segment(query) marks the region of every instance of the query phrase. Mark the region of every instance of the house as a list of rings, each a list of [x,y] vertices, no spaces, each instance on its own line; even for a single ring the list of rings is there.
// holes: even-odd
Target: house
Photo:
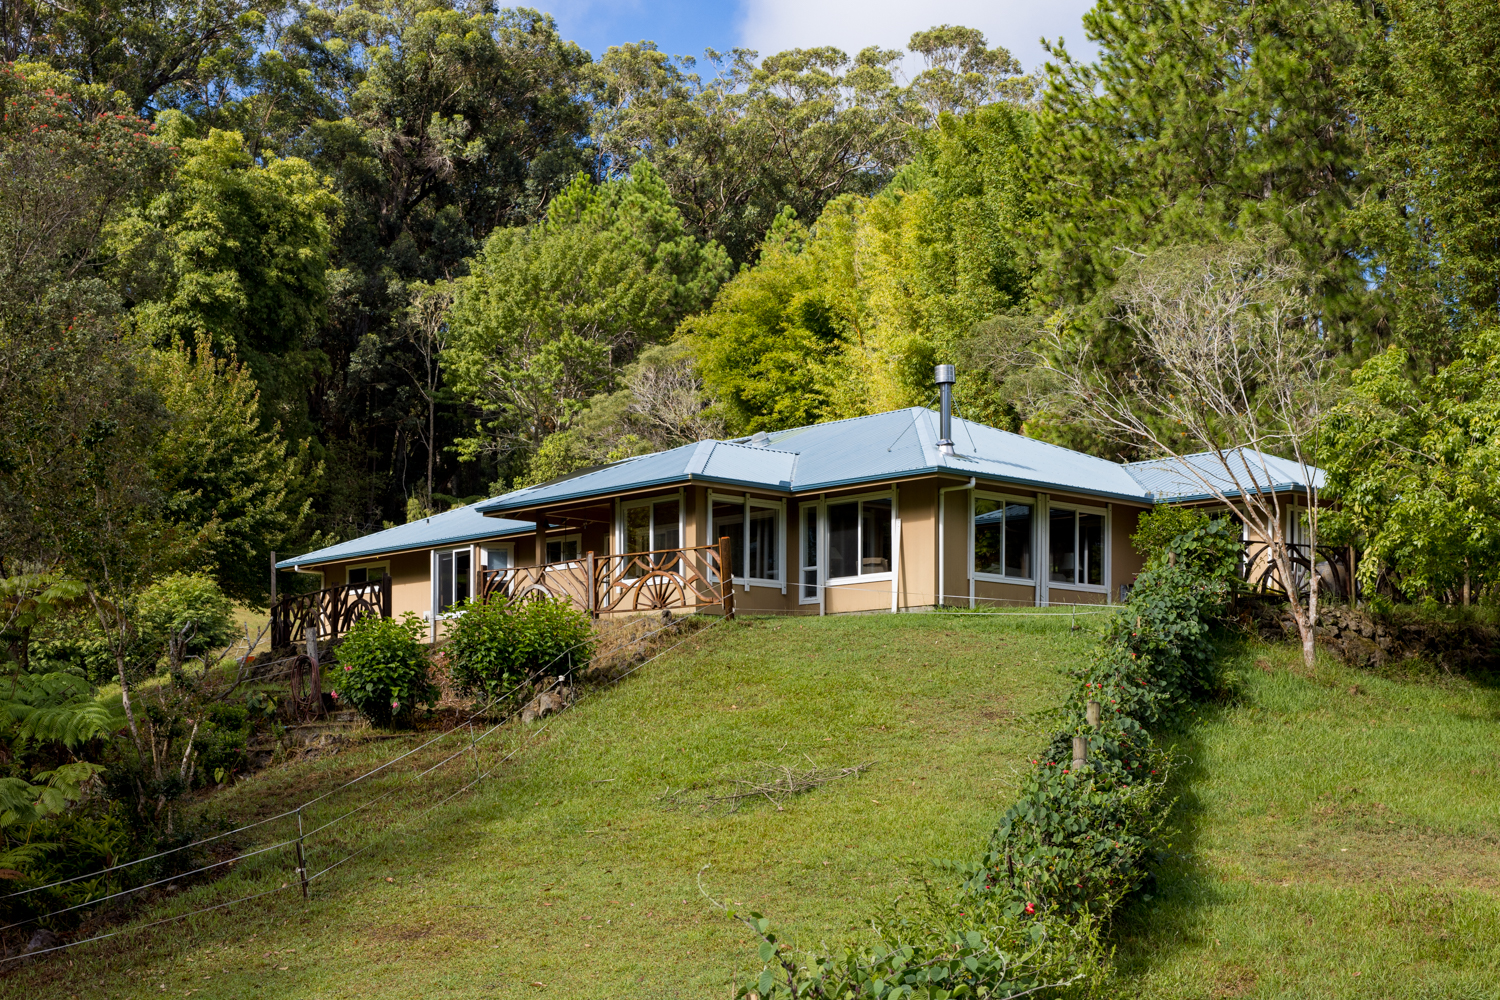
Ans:
[[[922,609],[1101,604],[1121,600],[1144,563],[1129,541],[1140,515],[1160,499],[1194,503],[1212,499],[1180,464],[1151,462],[1124,465],[923,408],[909,408],[730,440],[706,440],[584,471],[282,562],[281,567],[322,572],[325,586],[361,584],[389,572],[391,614],[416,611],[435,623],[455,603],[470,595],[541,593],[568,597],[595,614],[668,608],[722,610],[731,594],[735,611],[765,614],[821,614]],[[1297,486],[1281,462],[1271,488],[1295,493]]]

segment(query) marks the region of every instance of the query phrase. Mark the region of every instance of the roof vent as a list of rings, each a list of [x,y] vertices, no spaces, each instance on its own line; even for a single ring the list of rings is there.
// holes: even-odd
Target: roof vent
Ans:
[[[941,390],[940,438],[937,443],[938,450],[944,454],[954,454],[955,450],[951,435],[951,397],[952,387],[956,379],[955,367],[950,364],[940,364],[935,367],[935,380]]]
[[[751,437],[749,442],[751,446],[759,448],[766,448],[770,441],[770,437],[768,433],[764,431],[757,431]]]

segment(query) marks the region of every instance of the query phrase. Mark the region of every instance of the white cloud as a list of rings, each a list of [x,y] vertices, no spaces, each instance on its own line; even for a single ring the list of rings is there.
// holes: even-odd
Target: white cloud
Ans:
[[[739,43],[764,55],[791,48],[834,45],[852,54],[869,45],[904,49],[911,33],[944,23],[982,29],[991,46],[1002,45],[1011,51],[1028,71],[1040,67],[1047,56],[1038,39],[1064,37],[1069,51],[1076,57],[1092,57],[1096,49],[1085,39],[1080,16],[1093,6],[1093,0],[929,0],[918,4],[902,0],[744,0]]]

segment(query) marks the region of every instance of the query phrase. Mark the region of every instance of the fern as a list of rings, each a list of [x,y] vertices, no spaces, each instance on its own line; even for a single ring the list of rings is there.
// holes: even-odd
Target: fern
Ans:
[[[0,712],[8,714],[20,736],[39,741],[60,741],[71,749],[93,738],[116,731],[125,725],[123,713],[117,708],[94,699],[86,680],[62,672],[37,675],[23,675],[17,679],[11,699],[0,699]]]

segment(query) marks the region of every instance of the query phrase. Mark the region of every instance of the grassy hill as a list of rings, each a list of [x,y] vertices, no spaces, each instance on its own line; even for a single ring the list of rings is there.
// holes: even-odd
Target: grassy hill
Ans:
[[[411,755],[379,777],[307,810],[308,830],[383,792],[389,796],[310,841],[309,868],[315,872],[362,848],[366,851],[313,882],[309,903],[292,887],[256,900],[110,939],[16,971],[4,979],[7,994],[32,997],[506,997],[724,997],[755,961],[747,930],[713,910],[698,888],[764,910],[800,939],[837,938],[908,886],[908,859],[968,854],[978,847],[1012,794],[1016,772],[1046,737],[1046,714],[1064,695],[1064,668],[1086,654],[1094,640],[1063,615],[917,615],[759,620],[714,625],[624,681],[552,719],[489,741],[478,755],[481,769],[517,752],[476,789],[436,806],[474,776],[475,763],[461,758],[421,779],[415,775],[458,747],[453,743]],[[402,737],[290,762],[219,794],[213,805],[228,823],[267,816],[349,779],[417,741]],[[291,852],[283,847],[243,862],[216,883],[189,887],[137,917],[137,923],[279,887],[290,880]],[[869,770],[783,802],[748,800],[737,811],[709,800],[766,765],[841,767],[874,761]],[[261,843],[274,843],[296,827],[286,819],[260,828]]]
[[[1175,841],[1152,899],[1131,906],[1118,928],[1122,996],[1149,998],[1247,997],[1490,998],[1500,996],[1500,747],[1496,737],[1500,692],[1490,685],[1438,674],[1382,678],[1326,661],[1307,676],[1295,650],[1251,646],[1233,658],[1239,696],[1231,706],[1208,712],[1182,749],[1193,761],[1182,775]]]

